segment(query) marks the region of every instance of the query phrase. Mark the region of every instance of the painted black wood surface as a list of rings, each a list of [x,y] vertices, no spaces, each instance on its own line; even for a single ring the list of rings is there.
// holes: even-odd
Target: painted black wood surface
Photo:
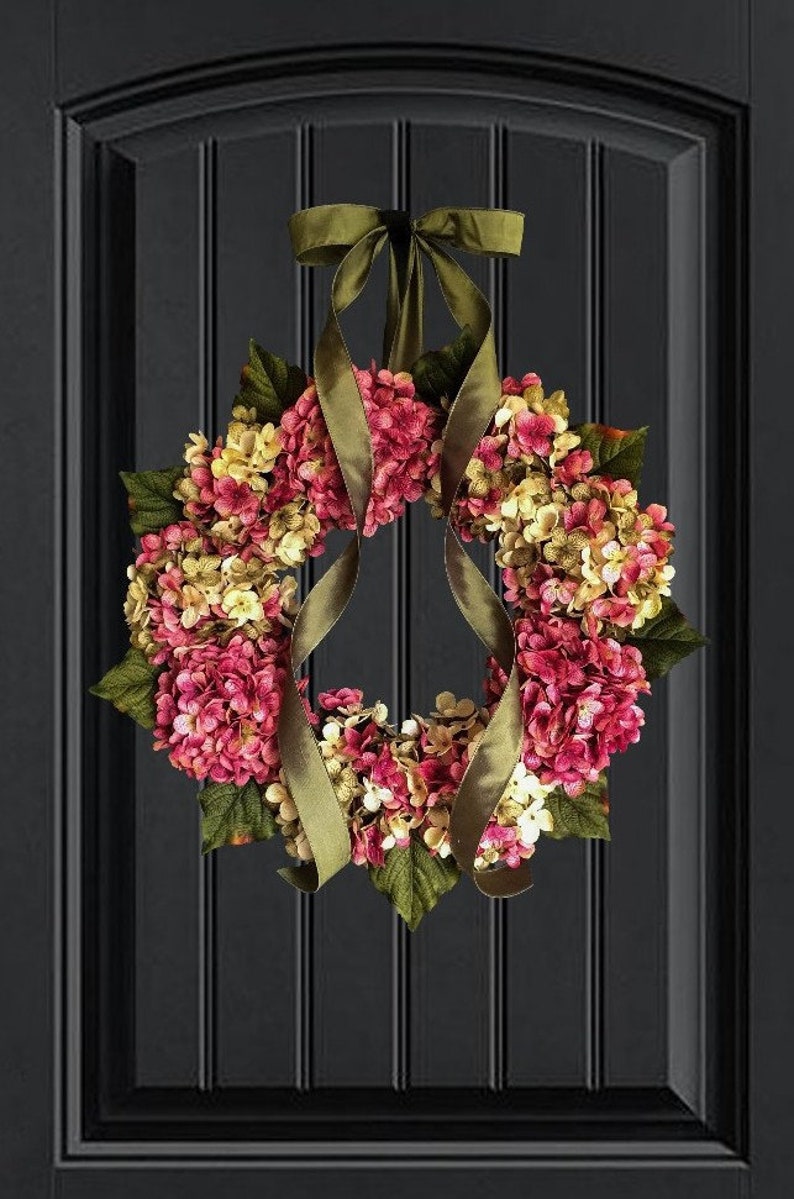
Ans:
[[[3,419],[10,540],[3,603],[8,695],[2,921],[8,924],[2,1103],[3,1168],[13,1196],[232,1196],[327,1193],[589,1196],[782,1196],[792,1181],[787,1029],[792,977],[784,954],[787,895],[786,723],[755,689],[769,666],[782,681],[791,633],[780,632],[768,529],[787,509],[784,406],[789,298],[792,92],[786,65],[794,34],[785,6],[711,3],[403,4],[388,11],[355,5],[153,2],[37,1],[8,6],[3,51]],[[330,278],[293,265],[285,220],[297,206],[343,199],[421,211],[438,204],[505,204],[528,213],[523,257],[511,265],[465,264],[492,297],[504,373],[533,369],[568,393],[574,417],[651,427],[644,494],[668,501],[678,533],[676,599],[712,644],[655,689],[642,742],[613,768],[612,844],[545,843],[535,857],[534,890],[513,903],[488,903],[462,883],[412,937],[353,867],[314,898],[298,897],[275,876],[278,846],[244,846],[200,860],[195,788],[86,688],[123,649],[122,584],[131,544],[117,470],[173,462],[189,429],[222,427],[250,335],[307,365]],[[355,683],[402,715],[429,708],[438,689],[478,695],[484,663],[443,584],[440,528],[422,505],[368,543],[356,599],[311,666],[315,688]],[[345,323],[359,362],[379,352],[382,278]],[[434,301],[426,337],[438,345],[453,332]],[[748,598],[759,621],[748,637]]]

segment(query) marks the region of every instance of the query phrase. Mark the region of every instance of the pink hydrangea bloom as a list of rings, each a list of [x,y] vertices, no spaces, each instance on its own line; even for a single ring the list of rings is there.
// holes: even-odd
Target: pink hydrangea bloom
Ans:
[[[477,854],[481,855],[489,850],[495,849],[499,856],[499,860],[512,869],[518,868],[523,860],[530,858],[535,852],[535,845],[524,845],[520,839],[520,832],[517,827],[500,825],[493,817],[485,830],[479,844]]]
[[[514,433],[510,439],[507,450],[508,456],[512,458],[529,457],[534,454],[547,458],[551,452],[551,445],[555,430],[555,421],[552,415],[525,410],[518,413],[514,420]]]
[[[251,779],[264,785],[278,776],[279,760],[277,737],[278,718],[286,675],[284,655],[278,656],[242,636],[234,636],[225,647],[211,643],[191,647],[175,657],[173,664],[159,675],[156,705],[155,749],[167,749],[171,763],[194,778],[242,786]]]
[[[359,820],[353,820],[350,830],[351,844],[351,859],[355,865],[363,865],[370,864],[377,867],[383,867],[385,863],[385,852],[383,848],[384,834],[377,822],[362,825]]]
[[[474,522],[483,518],[492,519],[498,515],[502,501],[505,497],[505,492],[495,486],[490,488],[487,494],[481,498],[463,493],[455,502],[454,516],[456,529],[462,541],[469,542],[474,540],[472,529]]]
[[[268,506],[272,511],[300,495],[305,495],[314,508],[324,533],[333,526],[353,528],[353,520],[341,472],[330,440],[315,385],[311,383],[293,405],[281,414],[281,438],[283,451],[274,464],[271,490],[268,496]]]
[[[403,514],[407,503],[419,499],[438,470],[438,455],[431,449],[440,434],[439,415],[415,397],[415,388],[410,376],[377,369],[374,363],[369,370],[354,369],[371,434],[374,466],[372,492],[365,520],[364,534],[371,537],[380,526],[394,521]],[[282,416],[281,425],[284,450],[275,463],[273,488],[268,502],[271,509],[298,494],[307,495],[325,531],[334,526],[352,530],[354,521],[338,462],[332,446],[313,382],[302,395]]]
[[[387,789],[391,794],[391,798],[384,799],[384,805],[391,809],[409,809],[409,795],[406,776],[395,759],[388,744],[383,744],[372,762],[368,773],[371,781],[374,785]]]
[[[670,552],[669,542],[659,534],[666,532],[672,533],[676,530],[674,524],[667,520],[667,509],[663,505],[652,503],[645,508],[645,513],[652,521],[652,527],[644,532],[643,540],[649,546],[659,559],[664,559]]]
[[[345,753],[356,773],[389,794],[383,797],[383,810],[390,815],[399,814],[413,815],[415,810],[412,805],[407,776],[394,757],[389,744],[384,741],[381,729],[371,720],[363,726],[343,729]]]
[[[466,768],[467,757],[450,751],[444,755],[423,757],[420,761],[418,768],[428,792],[427,806],[431,807],[456,793]]]
[[[523,376],[520,381],[512,377],[505,378],[502,382],[502,391],[504,395],[522,395],[524,391],[531,387],[541,385],[541,378],[535,372],[529,372]]]
[[[494,472],[500,470],[503,464],[503,455],[506,439],[504,435],[486,435],[479,442],[474,452],[473,456],[482,462],[486,470]]]
[[[161,564],[168,555],[176,553],[183,549],[188,542],[196,542],[200,535],[195,526],[187,521],[170,524],[159,531],[142,534],[140,541],[140,551],[134,563],[138,567],[147,564]],[[204,540],[201,547],[206,550],[209,544]]]
[[[591,538],[597,537],[603,527],[607,509],[605,504],[600,499],[592,498],[588,501],[575,501],[564,509],[564,527],[566,532],[570,532],[576,529],[581,529]]]
[[[233,517],[239,519],[240,527],[233,543],[237,546],[258,546],[266,539],[268,533],[267,520],[261,497],[244,481],[238,482],[229,475],[213,476],[211,462],[222,454],[223,443],[220,437],[215,445],[208,454],[194,457],[188,474],[199,491],[199,498],[186,501],[184,506],[186,514],[194,518],[197,523],[208,529],[218,521],[226,521]],[[231,543],[225,552],[236,552]]]
[[[440,802],[447,802],[457,791],[468,763],[468,755],[465,743],[453,738],[444,753],[435,752],[429,731],[424,728],[419,739],[420,757],[418,768],[427,789],[427,806],[431,807]]]
[[[325,711],[360,709],[363,698],[363,690],[352,688],[343,687],[335,690],[331,690],[319,693],[318,702]]]
[[[527,768],[537,774],[542,782],[564,786],[569,795],[579,794],[589,782],[594,782],[608,765],[611,754],[622,752],[639,739],[645,717],[637,702],[640,695],[650,691],[638,649],[596,634],[594,621],[585,633],[578,622],[564,617],[534,614],[515,621],[525,734],[522,758]],[[499,697],[505,685],[504,674],[492,659],[486,688],[491,701]]]
[[[344,743],[344,752],[354,769],[361,774],[367,774],[376,760],[381,738],[381,733],[377,723],[368,720],[365,724],[352,727],[345,726],[342,730],[342,739]]]
[[[590,611],[596,619],[610,623],[618,627],[627,628],[632,625],[635,615],[635,607],[628,599],[609,596],[594,600],[590,606]]]
[[[554,467],[553,475],[556,482],[564,486],[571,487],[591,472],[593,468],[593,459],[590,451],[582,449],[575,449],[566,455],[564,459]]]
[[[184,581],[183,572],[177,567],[173,566],[159,573],[156,582],[157,594],[150,594],[146,604],[150,617],[150,627],[153,638],[160,646],[150,659],[156,666],[169,660],[171,651],[200,643],[202,639],[202,630],[213,617],[209,615],[201,616],[192,627],[185,627],[182,622],[182,609],[179,599]]]
[[[502,570],[503,591],[505,602],[520,608],[528,608],[530,599],[539,599],[539,584],[534,587],[531,579],[529,587],[525,587],[516,571],[512,568],[507,567]],[[541,570],[548,571],[549,575],[553,574],[553,570],[541,563],[536,570],[537,575]]]

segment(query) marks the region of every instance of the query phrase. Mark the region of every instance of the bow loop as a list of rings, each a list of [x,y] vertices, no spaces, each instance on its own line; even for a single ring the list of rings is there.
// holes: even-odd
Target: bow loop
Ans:
[[[349,204],[333,204],[316,206],[296,212],[289,219],[289,231],[295,258],[300,265],[311,266],[333,265],[339,263],[353,246],[378,228],[383,228],[379,209],[370,206]]]
[[[427,212],[415,222],[416,232],[429,240],[442,242],[470,253],[498,257],[520,255],[523,236],[524,217],[522,213],[501,209],[459,208],[437,208]]]

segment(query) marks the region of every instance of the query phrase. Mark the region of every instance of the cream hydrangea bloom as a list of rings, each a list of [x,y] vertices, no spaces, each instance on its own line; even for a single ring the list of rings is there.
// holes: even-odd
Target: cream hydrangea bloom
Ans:
[[[239,482],[248,483],[252,490],[261,494],[267,491],[268,483],[264,476],[271,471],[281,448],[280,433],[272,423],[261,425],[236,418],[229,424],[224,446],[219,456],[212,460],[211,468],[214,478],[220,478],[227,475]],[[247,410],[235,408],[234,413],[242,413]]]
[[[517,825],[522,843],[528,845],[536,843],[541,831],[550,832],[553,828],[553,819],[550,811],[544,807],[545,799],[541,798],[532,801],[529,805],[517,818]]]
[[[268,555],[276,559],[285,567],[292,568],[299,566],[305,561],[309,550],[320,533],[320,520],[303,500],[296,500],[285,505],[271,515],[268,528],[268,538],[264,547]]]
[[[552,831],[553,821],[551,814],[545,807],[546,798],[554,789],[554,784],[545,784],[532,772],[527,769],[523,762],[519,762],[515,767],[506,789],[496,809],[495,815],[498,823],[504,826],[512,826],[518,829],[521,842],[525,845],[532,845],[537,841],[540,831]]]
[[[373,783],[369,778],[364,778],[364,793],[362,799],[363,804],[367,811],[374,813],[380,810],[383,805],[387,803],[392,797],[392,792],[387,788]]]
[[[423,837],[425,844],[441,858],[446,858],[450,856],[452,851],[448,835],[448,823],[449,813],[445,808],[437,813],[436,809],[431,809],[427,817],[428,827],[424,830]],[[436,823],[436,814],[439,819]]]
[[[237,588],[231,588],[224,594],[221,604],[222,608],[238,627],[249,621],[261,621],[264,617],[264,610],[261,600],[253,590],[245,590]]]
[[[506,791],[510,797],[523,804],[539,800],[543,802],[547,796],[554,790],[554,784],[544,784],[533,772],[529,771],[523,762],[518,762],[514,769]]]

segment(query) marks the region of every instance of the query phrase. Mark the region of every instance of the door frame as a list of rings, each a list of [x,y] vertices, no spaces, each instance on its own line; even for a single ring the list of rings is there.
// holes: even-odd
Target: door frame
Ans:
[[[788,408],[769,420],[762,405],[785,391],[787,380],[783,325],[794,263],[794,234],[789,216],[794,189],[794,160],[784,149],[794,141],[794,83],[788,66],[794,46],[794,17],[783,0],[752,6],[749,104],[735,106],[749,189],[735,233],[746,249],[738,258],[739,288],[746,296],[747,325],[737,341],[738,387],[748,386],[746,429],[749,489],[739,490],[734,518],[737,539],[747,539],[747,572],[742,595],[747,622],[748,684],[746,694],[748,824],[737,831],[746,846],[749,889],[747,917],[732,933],[744,941],[748,1003],[746,1150],[729,1166],[736,1193],[776,1199],[794,1179],[794,1150],[787,1132],[792,1116],[791,1078],[794,1068],[788,1016],[794,1008],[794,969],[783,952],[791,871],[787,851],[794,818],[784,803],[788,775],[782,687],[764,686],[794,667],[794,633],[783,621],[768,577],[774,527],[761,514],[783,512],[791,488],[783,459],[786,431],[794,432],[794,418]],[[64,745],[48,742],[55,712],[53,674],[64,667],[55,657],[52,591],[31,604],[24,583],[11,574],[0,598],[7,637],[3,652],[14,691],[7,698],[2,732],[7,761],[13,763],[13,793],[24,808],[3,841],[2,906],[13,985],[4,993],[2,1039],[5,1086],[0,1093],[3,1174],[25,1195],[65,1194],[80,1199],[110,1186],[101,1169],[64,1157],[57,1131],[63,1106],[76,1098],[57,1087],[51,1048],[62,1032],[56,935],[66,896],[58,884],[52,838],[57,826],[53,786],[62,765]],[[24,533],[39,560],[52,561],[62,512],[58,487],[70,481],[49,469],[38,438],[49,423],[39,419],[33,439],[25,438],[14,396],[51,396],[63,331],[54,317],[65,279],[51,240],[41,234],[59,211],[54,181],[52,14],[48,0],[29,0],[0,47],[9,110],[2,129],[4,161],[15,166],[0,178],[0,198],[11,268],[0,282],[0,310],[6,335],[0,350],[7,398],[2,411],[5,444],[16,446],[6,473],[12,510],[36,512],[40,519]],[[529,1167],[538,1180],[572,1180],[590,1168],[614,1175],[618,1194],[631,1194],[648,1167],[661,1169],[670,1186],[657,1194],[675,1196],[677,1164],[646,1158],[639,1167],[609,1152],[583,1157],[569,1150],[564,1158],[503,1162],[505,1193],[519,1193]],[[212,1195],[234,1164],[179,1160],[160,1168],[154,1155],[148,1165],[178,1193],[188,1186],[194,1164],[203,1170],[198,1194]],[[119,1163],[114,1169],[120,1194],[141,1195],[153,1185],[149,1170]],[[631,88],[648,81],[605,66],[576,65],[586,78],[607,75]],[[477,1156],[464,1173],[455,1154],[440,1164],[460,1190],[472,1182]],[[395,1170],[382,1193],[401,1195],[411,1186],[412,1171]],[[522,55],[532,72],[543,71],[549,55]],[[241,1195],[257,1180],[234,1171]],[[293,1187],[296,1194],[308,1193],[311,1169]],[[761,816],[769,799],[778,805],[767,822]],[[394,1163],[430,1169],[427,1159]],[[364,1162],[348,1162],[365,1180]]]

